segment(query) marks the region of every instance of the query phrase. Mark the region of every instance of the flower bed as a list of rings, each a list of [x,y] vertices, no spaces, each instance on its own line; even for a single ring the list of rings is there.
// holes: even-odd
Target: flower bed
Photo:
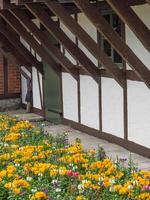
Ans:
[[[113,163],[110,159],[105,158],[103,150],[101,149],[97,152],[94,150],[84,151],[79,140],[76,140],[74,144],[69,144],[65,134],[60,136],[54,137],[48,134],[44,134],[42,129],[34,126],[26,121],[17,122],[17,119],[4,115],[0,115],[0,200],[34,200],[38,199],[57,200],[106,200],[110,199],[115,200],[143,200],[141,199],[150,200],[150,171],[143,171],[137,170],[129,161],[129,165],[126,169],[120,162]]]

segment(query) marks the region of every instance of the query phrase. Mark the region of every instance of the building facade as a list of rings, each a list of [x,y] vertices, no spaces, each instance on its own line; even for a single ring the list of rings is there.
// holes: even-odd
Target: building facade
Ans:
[[[93,135],[121,145],[130,150],[145,156],[150,157],[150,19],[150,4],[149,0],[145,1],[140,0],[128,1],[122,0],[90,1],[86,0],[62,1],[46,1],[19,1],[11,1],[6,5],[3,0],[1,4],[2,10],[0,13],[2,19],[0,31],[3,35],[13,29],[20,38],[16,40],[8,35],[4,36],[18,52],[22,55],[21,72],[21,85],[22,103],[26,105],[25,98],[27,90],[27,79],[32,78],[33,102],[33,111],[43,115],[47,119],[54,123],[63,123]],[[16,41],[16,47],[12,41]],[[6,28],[3,21],[7,24]],[[11,8],[10,12],[7,8]]]

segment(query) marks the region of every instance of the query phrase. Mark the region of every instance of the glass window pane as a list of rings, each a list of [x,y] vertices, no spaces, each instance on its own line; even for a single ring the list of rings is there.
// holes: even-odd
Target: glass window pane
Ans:
[[[107,42],[108,41],[104,39],[103,43],[104,47],[104,52],[109,56],[111,56],[111,45]]]
[[[120,55],[114,50],[114,62],[117,63],[122,63],[122,59]]]
[[[110,22],[110,15],[108,14],[109,15],[104,15],[104,17],[109,24]]]

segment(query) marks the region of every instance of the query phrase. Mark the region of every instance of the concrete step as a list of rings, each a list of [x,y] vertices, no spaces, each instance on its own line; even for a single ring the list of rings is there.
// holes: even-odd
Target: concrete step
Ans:
[[[44,117],[34,113],[24,113],[20,114],[14,115],[17,116],[18,120],[27,120],[31,122],[37,122],[44,121]]]

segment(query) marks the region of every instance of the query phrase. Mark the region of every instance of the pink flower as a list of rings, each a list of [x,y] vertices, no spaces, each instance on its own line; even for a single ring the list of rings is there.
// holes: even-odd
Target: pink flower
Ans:
[[[67,172],[67,176],[72,176],[73,174],[71,170],[68,170]]]
[[[142,190],[150,190],[150,185],[146,185],[144,186],[143,186]]]
[[[78,177],[79,173],[80,172],[74,172],[72,174],[74,177]]]

